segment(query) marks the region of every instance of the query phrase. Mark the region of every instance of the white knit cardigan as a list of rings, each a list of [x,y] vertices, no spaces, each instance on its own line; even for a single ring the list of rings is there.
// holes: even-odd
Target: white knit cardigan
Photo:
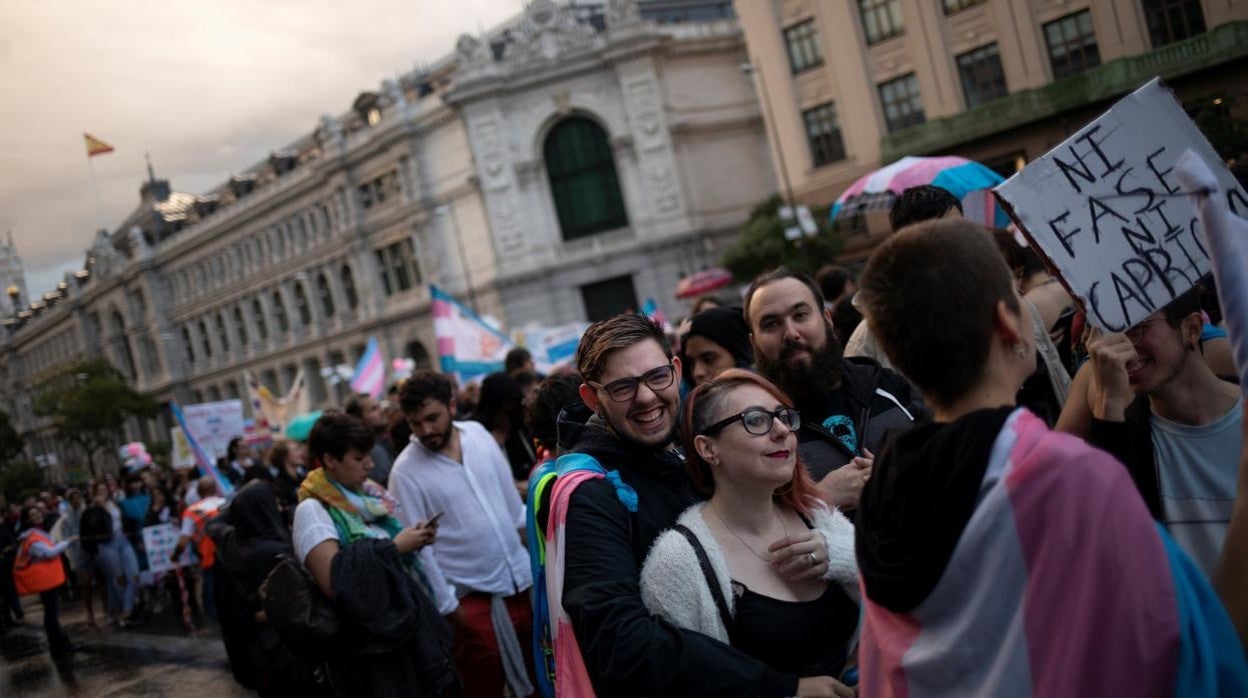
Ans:
[[[679,627],[695,631],[727,643],[729,638],[695,552],[687,539],[679,531],[667,530],[658,537],[647,555],[640,576],[641,594],[647,609]],[[829,557],[829,569],[823,578],[840,585],[853,600],[859,600],[858,576],[854,548],[854,526],[841,512],[820,504],[814,509],[812,521],[814,528],[826,541]],[[695,535],[705,550],[731,614],[735,612],[735,600],[731,587],[731,579],[723,552],[701,516],[705,503],[699,503],[684,511],[677,520]]]

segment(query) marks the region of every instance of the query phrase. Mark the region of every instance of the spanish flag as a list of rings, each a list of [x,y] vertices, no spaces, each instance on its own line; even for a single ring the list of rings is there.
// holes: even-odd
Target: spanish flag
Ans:
[[[83,134],[87,150],[88,157],[110,153],[114,151],[113,146],[85,132]]]

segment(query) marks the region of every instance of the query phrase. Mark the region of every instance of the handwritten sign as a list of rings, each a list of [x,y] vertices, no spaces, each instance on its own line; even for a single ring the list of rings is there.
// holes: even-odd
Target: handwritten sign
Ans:
[[[178,528],[172,522],[159,525],[144,527],[142,533],[150,571],[156,573],[172,570],[176,566],[172,559],[172,554],[180,535]],[[184,566],[193,564],[190,550],[192,546],[188,545],[177,565]]]
[[[245,429],[242,403],[240,399],[187,405],[182,409],[189,429],[210,458],[218,459],[226,456],[229,440],[245,435]]]
[[[1130,328],[1195,286],[1211,269],[1191,192],[1183,192],[1174,175],[1174,162],[1189,148],[1209,164],[1219,182],[1219,191],[1242,216],[1248,211],[1248,197],[1174,96],[1157,78],[1116,103],[1111,109],[994,190],[998,200],[1084,308],[1090,324],[1113,333]]]

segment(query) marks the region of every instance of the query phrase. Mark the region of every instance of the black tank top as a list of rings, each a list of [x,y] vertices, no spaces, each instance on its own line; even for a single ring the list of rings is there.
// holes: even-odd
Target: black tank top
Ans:
[[[732,586],[736,601],[732,625],[729,629],[730,644],[778,671],[805,676],[839,676],[847,658],[848,645],[857,627],[859,615],[858,606],[837,583],[831,582],[819,598],[808,601],[784,601],[756,593],[734,580]]]

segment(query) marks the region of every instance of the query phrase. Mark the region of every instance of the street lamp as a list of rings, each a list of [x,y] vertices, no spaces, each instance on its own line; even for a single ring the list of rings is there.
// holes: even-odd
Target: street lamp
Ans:
[[[473,286],[469,265],[466,258],[466,252],[455,213],[453,207],[448,204],[442,204],[435,209],[434,213],[439,216],[447,216],[451,222],[453,235],[457,245],[458,257],[467,288],[468,302],[474,313],[480,315],[475,300],[475,290]]]
[[[778,163],[785,189],[785,202],[792,212],[794,205],[794,199],[784,154],[773,112],[763,70],[757,68],[754,61],[741,63],[740,68],[743,73],[756,75],[766,116],[765,121],[765,129],[774,146],[777,155]]]

